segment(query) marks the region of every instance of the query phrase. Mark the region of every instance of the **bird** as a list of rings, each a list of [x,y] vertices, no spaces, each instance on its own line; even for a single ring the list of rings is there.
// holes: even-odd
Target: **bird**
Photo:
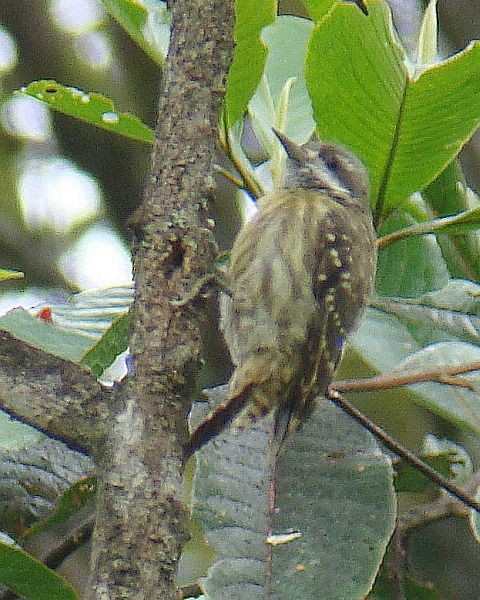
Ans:
[[[340,145],[315,138],[303,145],[298,145],[283,133],[273,129],[287,155],[282,185],[258,199],[256,215],[243,225],[233,244],[227,276],[228,294],[223,294],[221,304],[221,327],[234,367],[226,398],[193,433],[190,439],[188,453],[193,453],[235,420],[235,427],[243,428],[274,411],[282,417],[276,420],[284,423],[282,436],[301,425],[312,413],[317,398],[325,395],[338,370],[347,336],[355,331],[373,288],[377,261],[376,237],[369,200],[369,183],[367,169],[352,152]]]

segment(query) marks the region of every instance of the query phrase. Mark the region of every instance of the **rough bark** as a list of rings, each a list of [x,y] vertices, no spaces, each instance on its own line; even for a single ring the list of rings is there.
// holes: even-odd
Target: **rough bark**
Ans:
[[[103,418],[109,404],[110,390],[103,388],[86,368],[42,351],[16,338],[6,331],[0,331],[0,402],[2,409],[50,436],[59,439],[74,449],[92,451],[105,435],[105,425]]]
[[[182,307],[171,302],[186,297],[211,268],[214,247],[208,226],[205,197],[208,193],[210,172],[215,151],[216,131],[224,90],[225,75],[230,61],[233,42],[233,0],[177,0],[173,7],[173,33],[160,104],[151,176],[136,224],[139,235],[135,259],[136,295],[133,311],[133,334],[131,347],[134,359],[134,371],[127,385],[116,398],[109,421],[109,433],[104,445],[96,454],[99,470],[99,492],[97,518],[92,555],[93,577],[89,599],[175,599],[174,574],[182,546],[187,538],[187,513],[182,484],[182,449],[187,436],[186,420],[192,387],[199,365],[200,343],[199,319],[201,308],[194,300]]]

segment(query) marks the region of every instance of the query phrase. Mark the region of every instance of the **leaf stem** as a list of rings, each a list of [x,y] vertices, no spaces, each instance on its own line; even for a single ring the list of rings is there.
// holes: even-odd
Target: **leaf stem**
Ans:
[[[332,388],[340,392],[353,391],[357,392],[364,391],[382,390],[425,382],[434,382],[458,386],[472,390],[472,382],[461,378],[451,380],[452,376],[480,370],[480,361],[474,361],[460,365],[436,367],[424,370],[402,372],[394,370],[374,377],[361,379],[343,380],[337,381],[332,384]]]

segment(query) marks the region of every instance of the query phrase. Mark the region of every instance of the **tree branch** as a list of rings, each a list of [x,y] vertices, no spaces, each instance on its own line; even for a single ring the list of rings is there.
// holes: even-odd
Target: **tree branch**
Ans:
[[[200,346],[200,305],[194,300],[182,307],[175,304],[198,286],[198,281],[212,270],[214,249],[204,200],[209,192],[225,78],[233,46],[233,0],[177,0],[173,5],[172,38],[160,104],[151,176],[142,207],[134,221],[138,237],[135,255],[136,297],[132,312],[134,372],[111,406],[106,444],[95,452],[98,463],[98,509],[92,547],[93,575],[89,599],[123,598],[175,600],[174,574],[181,549],[187,538],[187,511],[183,488],[183,448],[187,435],[186,417],[199,364]]]
[[[109,401],[110,391],[101,386],[86,368],[37,349],[14,337],[6,331],[0,331],[0,407],[16,418],[53,437],[61,440],[71,448],[83,451],[91,451],[104,436],[104,423],[101,416]]]
[[[444,477],[427,463],[390,436],[379,426],[364,415],[353,405],[344,398],[336,391],[330,390],[327,397],[332,402],[353,418],[378,439],[390,450],[414,467],[418,469],[422,474],[466,505],[480,513],[480,503],[466,490],[458,486],[452,481]]]
[[[358,392],[380,390],[427,382],[434,382],[463,387],[476,391],[472,382],[463,378],[452,379],[454,376],[480,370],[480,360],[459,365],[435,367],[423,370],[401,371],[394,370],[371,378],[348,380],[343,380],[332,382],[331,389],[341,392],[349,392],[353,391]]]

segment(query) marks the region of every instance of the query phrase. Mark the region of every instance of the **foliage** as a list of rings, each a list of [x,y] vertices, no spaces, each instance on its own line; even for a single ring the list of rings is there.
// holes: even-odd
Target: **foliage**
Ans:
[[[276,2],[264,2],[260,13],[250,0],[237,0],[236,53],[229,77],[221,137],[248,189],[255,180],[269,186],[240,143],[246,115],[271,162],[280,160],[279,148],[270,129],[279,126],[298,143],[304,143],[315,129],[322,138],[347,145],[361,157],[370,172],[373,209],[381,240],[376,292],[360,328],[350,342],[341,375],[348,377],[479,361],[479,200],[466,186],[456,156],[480,123],[480,45],[475,41],[462,52],[445,60],[436,59],[436,16],[433,2],[424,19],[417,64],[407,55],[395,31],[388,5],[382,0],[367,0],[368,17],[353,2],[304,2],[311,18],[276,16]],[[206,599],[315,597],[321,588],[323,599],[364,598],[371,590],[395,522],[392,463],[371,437],[328,404],[322,404],[304,429],[295,434],[273,467],[267,451],[267,433],[261,427],[239,434],[228,430],[200,452],[194,484],[194,513],[217,557],[202,584]],[[43,322],[37,316],[18,310],[0,319],[0,326],[37,347],[88,366],[98,376],[127,347],[129,290],[123,290],[117,303],[109,292],[76,296],[68,309],[52,305],[52,322]],[[470,387],[452,387],[438,382],[413,385],[401,391],[372,393],[372,402],[388,403],[393,422],[404,420],[404,407],[416,405],[441,418],[445,430],[480,434],[478,403],[479,376],[477,370],[466,377]],[[36,81],[21,91],[64,113],[117,134],[145,142],[153,141],[152,131],[133,115],[117,112],[107,97],[83,92],[51,81]],[[149,11],[128,0],[104,0],[105,5],[137,43],[161,64],[162,54],[144,35]],[[459,477],[455,467],[471,472],[469,451],[450,441],[424,449],[431,463],[453,478]],[[426,486],[408,471],[398,468],[397,493],[411,493],[420,503]],[[409,570],[404,576],[408,598],[437,598],[436,589],[422,587]],[[390,599],[384,567],[370,597]],[[269,534],[302,533],[279,546],[264,544]],[[473,534],[479,538],[478,514],[468,514]],[[7,548],[12,564],[25,558],[19,549]],[[157,37],[164,36],[168,15],[162,12]],[[206,412],[201,401],[194,407],[193,422]],[[33,583],[20,591],[28,598],[36,598]],[[67,326],[81,312],[83,327]],[[270,484],[276,491],[276,511],[269,496]],[[210,393],[209,403],[221,400],[218,389]],[[118,116],[118,121],[105,123],[104,114]],[[97,330],[95,335],[86,334],[84,324]],[[9,574],[1,580],[15,588]],[[68,589],[55,597],[70,598]],[[40,576],[56,582],[51,572]]]
[[[142,123],[134,116],[127,113],[117,113],[113,102],[101,94],[84,92],[76,88],[64,86],[52,80],[44,80],[30,83],[27,87],[22,88],[19,92],[40,100],[52,108],[63,113],[114,133],[140,141],[153,144],[154,135],[152,130]]]

